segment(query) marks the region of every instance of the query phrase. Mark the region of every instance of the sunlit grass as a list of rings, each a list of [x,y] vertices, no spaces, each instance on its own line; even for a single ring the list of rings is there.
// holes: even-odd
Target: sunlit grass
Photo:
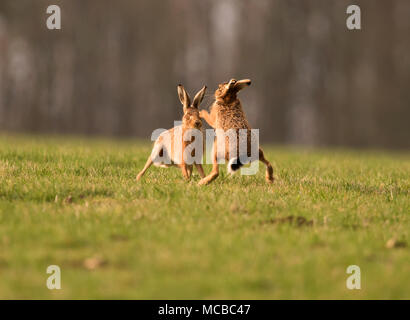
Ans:
[[[410,154],[334,149],[307,150],[281,147],[265,147],[265,153],[274,166],[276,181],[272,186],[264,182],[264,171],[250,177],[240,176],[228,177],[223,167],[221,177],[208,187],[197,187],[197,172],[190,183],[184,182],[179,170],[155,168],[150,169],[139,184],[135,182],[136,175],[143,166],[150,151],[151,143],[131,140],[111,140],[56,137],[52,138],[2,135],[0,141],[0,298],[314,298],[410,298],[409,201],[410,177]],[[60,266],[62,271],[62,289],[51,291],[46,288],[46,267],[53,264]],[[362,290],[346,290],[346,267],[352,264],[360,266],[362,274]]]

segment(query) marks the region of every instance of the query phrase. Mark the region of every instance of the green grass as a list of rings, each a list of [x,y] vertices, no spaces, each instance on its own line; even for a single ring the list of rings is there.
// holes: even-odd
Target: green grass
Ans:
[[[52,138],[0,135],[0,298],[46,299],[76,298],[181,298],[284,299],[319,298],[329,299],[410,298],[410,218],[410,154],[402,152],[358,151],[339,149],[312,150],[265,146],[265,154],[274,164],[276,180],[273,185],[265,184],[263,170],[255,176],[227,176],[224,167],[219,179],[209,186],[197,187],[197,172],[189,184],[183,181],[180,171],[176,169],[151,168],[140,183],[134,182],[150,151],[151,143],[131,140],[111,140],[56,137]],[[46,268],[50,265],[59,265],[62,273],[62,290],[46,289]],[[354,264],[361,268],[362,290],[346,289],[346,267]],[[390,239],[396,239],[396,246],[385,246]],[[290,223],[289,215],[299,219],[300,223]]]

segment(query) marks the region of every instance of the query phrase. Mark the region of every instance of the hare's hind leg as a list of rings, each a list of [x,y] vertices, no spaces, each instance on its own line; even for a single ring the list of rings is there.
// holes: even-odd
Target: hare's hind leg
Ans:
[[[205,175],[203,168],[201,164],[195,163],[196,169],[197,169],[199,174],[202,179],[203,177],[204,179]]]
[[[265,164],[266,166],[266,173],[265,177],[267,182],[269,183],[273,183],[274,179],[273,174],[273,168],[271,164],[265,157],[262,149],[260,147],[259,149],[259,160]]]
[[[137,177],[136,180],[139,181],[143,175],[144,175],[147,170],[154,162],[155,161],[157,161],[158,156],[162,156],[164,152],[164,146],[162,142],[162,137],[160,136],[157,141],[156,141],[149,157],[144,167]]]
[[[189,180],[192,172],[192,168],[190,171],[188,167],[185,163],[181,164],[180,166],[182,173],[183,177],[187,180]]]
[[[150,155],[144,167],[140,173],[138,175],[136,179],[138,181],[140,180],[143,175],[144,175],[147,170],[153,163],[151,155]]]
[[[192,165],[188,165],[187,167],[188,179],[190,179],[193,171],[193,166]]]
[[[217,140],[215,139],[213,147],[213,168],[210,174],[207,176],[201,179],[198,184],[201,185],[205,185],[210,183],[214,180],[219,176],[219,168],[217,154]]]

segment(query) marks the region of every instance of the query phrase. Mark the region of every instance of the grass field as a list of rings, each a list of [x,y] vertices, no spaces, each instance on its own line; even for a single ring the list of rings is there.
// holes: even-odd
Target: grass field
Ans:
[[[353,299],[410,298],[410,154],[401,152],[355,151],[340,149],[305,150],[286,147],[265,147],[267,157],[274,164],[276,180],[273,185],[266,185],[263,171],[251,177],[240,176],[228,177],[223,167],[221,177],[209,186],[197,187],[197,172],[189,184],[184,182],[178,169],[152,168],[138,185],[134,180],[150,152],[151,143],[131,140],[110,140],[54,137],[54,138],[3,135],[0,140],[0,298],[47,299],[76,298],[189,298],[242,298],[249,299],[296,298]],[[62,290],[49,290],[46,286],[48,265],[58,265],[61,269]],[[346,284],[348,265],[358,265],[361,269],[361,290],[347,290]]]

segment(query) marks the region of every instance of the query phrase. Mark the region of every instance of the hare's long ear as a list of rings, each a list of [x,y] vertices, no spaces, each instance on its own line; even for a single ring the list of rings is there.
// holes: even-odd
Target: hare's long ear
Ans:
[[[251,80],[249,79],[242,79],[244,80],[237,81],[234,86],[235,91],[237,92],[241,90],[246,87],[251,85]]]
[[[204,97],[207,88],[205,85],[195,96],[191,107],[198,108]]]
[[[188,94],[182,85],[180,83],[177,88],[178,94],[180,101],[184,108],[184,110],[190,106],[191,102],[190,98]]]

